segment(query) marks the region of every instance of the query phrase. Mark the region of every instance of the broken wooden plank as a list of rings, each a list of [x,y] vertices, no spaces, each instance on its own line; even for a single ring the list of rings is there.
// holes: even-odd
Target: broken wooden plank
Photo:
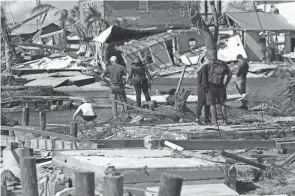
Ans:
[[[18,126],[15,127],[1,126],[1,130],[7,130],[11,131],[27,133],[38,134],[43,136],[47,136],[63,138],[63,139],[71,141],[76,141],[88,143],[95,143],[93,142],[88,140],[82,139],[80,139],[73,137],[61,134],[50,132],[37,130],[33,129],[29,129],[24,127]]]
[[[51,150],[57,151],[72,150],[93,150],[98,149],[99,145],[100,144],[96,144],[92,143],[91,144],[87,143],[75,142],[71,141],[67,141],[48,139],[43,139],[37,138],[35,139],[31,139],[30,143],[26,143],[24,146],[28,148],[38,149],[42,150],[53,151]],[[73,144],[76,143],[76,146]],[[76,148],[77,145],[77,149]]]
[[[251,149],[257,147],[275,148],[277,143],[273,140],[172,140],[168,140],[171,142],[182,147],[186,150],[214,150],[220,149],[218,150],[227,149]]]
[[[237,161],[242,162],[246,164],[248,164],[255,167],[265,170],[267,169],[267,166],[264,165],[259,163],[254,162],[238,156],[231,153],[229,153],[224,151],[223,150],[221,154],[226,157],[229,158],[233,159]]]
[[[256,147],[275,148],[277,143],[273,140],[155,140],[155,142],[160,143],[163,148],[165,146],[164,142],[167,141],[171,142],[177,145],[182,147],[186,150],[211,150],[234,149],[251,149]],[[88,140],[95,143],[99,143],[100,144],[100,148],[144,148],[144,140]]]
[[[190,196],[194,195],[211,196],[238,196],[239,194],[235,191],[230,188],[224,184],[206,184],[202,185],[183,185],[182,187],[181,196]],[[150,191],[154,192],[157,194],[159,190],[159,187],[148,187],[147,186],[146,191],[147,189],[146,196],[151,196],[155,194],[151,194]]]
[[[290,141],[292,142],[278,142],[276,145],[277,148],[280,149],[289,149],[290,150],[295,149],[295,141]]]

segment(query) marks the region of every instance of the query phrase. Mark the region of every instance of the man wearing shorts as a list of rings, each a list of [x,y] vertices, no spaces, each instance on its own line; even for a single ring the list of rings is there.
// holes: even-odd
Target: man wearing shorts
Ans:
[[[126,81],[123,80],[123,76],[127,76],[127,71],[126,67],[117,63],[117,57],[113,55],[110,59],[111,65],[108,66],[101,76],[103,78],[107,75],[109,75],[110,79],[111,86],[110,87],[110,96],[112,103],[112,110],[114,117],[114,118],[118,118],[117,105],[117,101],[119,96],[121,102],[124,103],[124,111],[127,112],[127,99],[125,91],[125,87]]]
[[[91,103],[90,104],[88,99],[86,99],[82,101],[80,106],[77,109],[73,116],[73,121],[75,121],[77,115],[79,115],[84,121],[85,122],[93,121],[93,120],[97,118],[96,114],[94,112],[93,107]]]
[[[232,77],[232,73],[227,64],[223,61],[216,59],[209,59],[208,74],[208,82],[209,87],[207,104],[212,105],[211,109],[212,119],[214,124],[218,124],[217,115],[217,110],[216,105],[219,105],[223,118],[223,122],[224,124],[228,124],[226,109],[225,103],[227,99],[227,96],[226,89]],[[224,78],[227,74],[227,78],[225,82],[224,84]]]
[[[203,125],[203,124],[200,119],[203,106],[206,108],[204,108],[205,114],[205,120],[204,122],[207,126],[207,124],[211,124],[210,117],[210,105],[207,105],[207,94],[209,89],[208,88],[208,62],[206,58],[204,56],[203,63],[201,59],[201,64],[199,68],[197,71],[197,87],[198,101],[196,109],[196,124],[199,125]]]

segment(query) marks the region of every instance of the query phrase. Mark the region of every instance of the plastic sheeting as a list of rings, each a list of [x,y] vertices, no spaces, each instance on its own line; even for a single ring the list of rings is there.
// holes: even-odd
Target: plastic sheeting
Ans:
[[[46,57],[45,57],[39,61],[25,66],[23,65],[16,67],[17,69],[20,68],[39,69],[86,69],[88,68],[79,65],[81,61],[82,60],[76,59],[74,59],[69,56],[65,56],[57,59],[50,59]]]
[[[222,60],[226,62],[233,61],[235,61],[238,54],[240,54],[245,58],[247,58],[247,54],[246,53],[239,35],[235,35],[227,39],[223,39],[222,42],[226,43],[226,47],[218,49],[218,59]]]

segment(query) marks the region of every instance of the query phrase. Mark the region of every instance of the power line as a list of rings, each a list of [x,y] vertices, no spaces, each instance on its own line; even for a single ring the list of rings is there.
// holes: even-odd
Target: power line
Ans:
[[[256,15],[257,15],[257,17],[260,27],[262,30],[263,31],[264,31],[263,27],[261,23],[261,21],[259,17],[259,15],[257,11],[256,4],[255,6],[255,1],[253,0],[253,3]]]

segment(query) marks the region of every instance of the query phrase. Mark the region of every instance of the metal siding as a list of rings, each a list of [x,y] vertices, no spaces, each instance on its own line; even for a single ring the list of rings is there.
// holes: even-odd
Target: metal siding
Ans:
[[[226,15],[245,30],[249,31],[258,30],[265,30],[276,31],[291,30],[295,31],[295,27],[289,24],[285,18],[279,14],[275,14],[263,12],[256,12],[258,13],[252,12],[239,13],[235,12],[227,12]],[[258,20],[257,14],[258,14],[259,18]],[[259,21],[260,19],[261,25],[261,27]]]

